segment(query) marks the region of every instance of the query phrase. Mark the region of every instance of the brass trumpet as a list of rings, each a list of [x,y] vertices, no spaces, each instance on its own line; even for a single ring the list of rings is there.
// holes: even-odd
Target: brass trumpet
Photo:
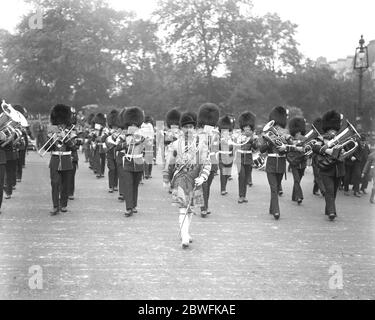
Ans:
[[[48,139],[46,143],[38,150],[38,154],[42,157],[44,157],[46,153],[50,151],[51,147],[59,141],[62,143],[64,142],[66,138],[67,138],[75,127],[75,125],[72,125],[70,129],[64,134],[65,130],[66,129],[62,130],[60,128],[60,132],[53,132],[52,136]],[[44,150],[44,152],[41,151],[49,144],[48,148]],[[61,137],[62,135],[62,139]]]
[[[348,150],[340,154],[338,160],[342,161],[346,158],[350,156],[354,153],[358,146],[358,142],[355,140],[361,138],[360,134],[357,131],[353,125],[347,120],[347,126],[342,132],[332,139],[328,141],[327,146],[329,148],[336,147],[342,149],[346,147],[351,146],[352,147]]]
[[[263,138],[270,142],[276,147],[282,146],[285,143],[283,135],[276,129],[274,125],[275,121],[274,120],[270,120],[263,128]]]
[[[22,136],[22,126],[26,127],[28,125],[27,121],[21,113],[16,110],[9,104],[7,104],[4,99],[1,104],[0,125],[0,132],[6,137],[1,145],[2,148],[13,140],[19,140]]]

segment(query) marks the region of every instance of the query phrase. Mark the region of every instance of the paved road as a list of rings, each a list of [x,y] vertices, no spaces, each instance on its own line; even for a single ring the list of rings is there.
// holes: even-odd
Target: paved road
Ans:
[[[193,245],[187,250],[182,250],[179,245],[176,209],[171,206],[168,193],[162,188],[160,167],[154,166],[153,178],[140,187],[139,212],[132,218],[124,218],[124,204],[117,201],[117,195],[107,193],[107,179],[98,180],[81,160],[77,176],[76,200],[69,202],[69,212],[53,217],[49,216],[51,202],[48,161],[31,152],[28,156],[23,182],[19,183],[12,199],[4,200],[0,217],[0,299],[235,299],[375,299],[375,210],[368,200],[344,196],[341,192],[338,197],[339,218],[331,223],[323,215],[324,199],[312,195],[312,175],[309,169],[303,180],[305,199],[301,207],[291,201],[292,175],[283,181],[284,195],[281,199],[281,218],[277,222],[268,213],[269,190],[264,172],[255,171],[253,177],[254,186],[248,190],[249,204],[237,204],[237,178],[229,183],[227,196],[219,196],[219,178],[215,178],[211,193],[212,215],[205,219],[195,215],[192,225]],[[28,269],[33,266],[40,266],[43,283],[43,289],[30,289],[29,280],[32,275]],[[343,274],[342,289],[330,288],[329,283],[339,286],[331,277],[340,277],[340,269]]]

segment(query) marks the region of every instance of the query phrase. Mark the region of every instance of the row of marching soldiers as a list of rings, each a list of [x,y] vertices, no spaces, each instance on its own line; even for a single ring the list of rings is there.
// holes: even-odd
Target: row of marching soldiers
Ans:
[[[90,128],[86,132],[83,145],[86,161],[98,179],[104,178],[105,168],[107,162],[109,194],[119,191],[119,201],[125,201],[126,207],[125,216],[129,217],[137,212],[138,192],[138,187],[143,178],[148,179],[152,177],[152,168],[155,157],[154,153],[156,149],[154,145],[155,142],[154,135],[153,119],[149,116],[144,117],[144,112],[139,107],[125,108],[120,112],[113,109],[109,114],[105,115],[102,113],[90,114],[86,120]]]
[[[49,140],[43,147],[44,152],[51,151],[50,173],[52,192],[53,207],[51,211],[52,215],[67,211],[68,200],[74,200],[75,180],[75,174],[78,167],[78,150],[82,146],[86,160],[98,179],[104,177],[105,167],[107,162],[108,171],[109,193],[119,191],[120,199],[126,203],[125,217],[129,217],[137,212],[138,192],[138,187],[144,174],[146,178],[150,178],[153,164],[154,134],[152,124],[144,122],[144,113],[139,107],[125,108],[120,112],[113,110],[106,116],[101,113],[89,116],[84,124],[78,119],[74,108],[62,104],[52,107],[50,118],[52,127],[50,127]]]
[[[256,117],[250,110],[241,113],[238,120],[239,130],[234,130],[234,118],[227,115],[220,117],[219,109],[215,104],[206,103],[199,108],[198,113],[190,112],[181,113],[175,109],[168,112],[166,116],[167,130],[156,129],[156,137],[161,136],[163,141],[162,148],[158,142],[154,145],[154,131],[145,124],[144,112],[138,107],[125,108],[120,112],[114,110],[105,117],[98,114],[92,118],[91,125],[93,129],[83,136],[83,144],[89,145],[88,158],[99,179],[104,173],[103,159],[107,159],[109,171],[109,183],[110,191],[115,192],[118,178],[119,193],[125,200],[125,216],[129,217],[137,212],[138,196],[138,188],[145,170],[145,164],[152,167],[153,156],[156,149],[160,150],[164,159],[163,184],[171,189],[173,203],[179,207],[180,234],[183,248],[188,247],[192,239],[189,233],[189,228],[193,212],[192,206],[200,208],[201,217],[206,217],[210,212],[209,208],[210,188],[216,172],[220,171],[221,193],[224,197],[226,193],[226,183],[231,174],[232,165],[237,165],[239,188],[239,203],[247,203],[246,193],[252,166],[256,163],[262,165],[263,161],[270,189],[270,199],[269,212],[276,220],[280,218],[280,210],[278,197],[282,194],[282,179],[286,172],[287,162],[291,165],[294,180],[292,200],[301,205],[304,198],[300,183],[305,171],[307,158],[312,155],[315,181],[326,199],[325,214],[333,221],[337,215],[335,201],[338,188],[345,173],[345,161],[357,156],[360,145],[360,136],[354,127],[348,122],[347,126],[343,125],[342,115],[333,110],[324,114],[320,122],[315,120],[315,125],[306,135],[306,124],[303,118],[291,118],[288,125],[288,110],[281,106],[273,108],[269,115],[269,120],[259,137],[254,133]],[[71,159],[72,146],[63,147],[71,140],[64,134],[57,141],[58,149],[52,152],[51,165],[61,177],[63,157],[67,156]],[[54,204],[54,213],[57,205],[65,211],[68,192]],[[54,121],[65,123],[64,131],[72,125],[70,121]],[[369,162],[364,169],[373,170],[373,163]],[[59,190],[69,190],[63,187]],[[106,122],[109,128],[104,127]]]
[[[13,192],[16,188],[16,184],[22,182],[22,176],[23,168],[25,168],[25,160],[28,144],[28,137],[31,133],[26,119],[28,115],[26,108],[19,105],[12,106],[3,100],[1,105],[0,116],[0,197],[0,211],[1,209],[5,190],[5,199],[11,199]]]
[[[207,103],[200,107],[197,115],[193,112],[180,113],[175,108],[166,115],[166,122],[169,130],[166,146],[166,162],[163,175],[164,185],[170,187],[173,201],[179,208],[180,234],[183,248],[187,248],[192,241],[189,230],[193,213],[192,206],[200,207],[202,218],[211,213],[208,207],[210,188],[216,172],[220,169],[221,195],[226,196],[226,183],[231,174],[233,164],[237,166],[239,196],[238,203],[247,202],[246,195],[247,184],[250,180],[252,166],[259,167],[264,162],[265,170],[270,189],[270,197],[269,212],[277,221],[280,217],[279,195],[282,195],[282,179],[286,172],[288,162],[294,177],[292,200],[300,206],[304,198],[301,182],[307,165],[307,161],[311,156],[314,175],[314,194],[320,189],[325,199],[324,213],[332,222],[337,216],[335,200],[340,183],[345,175],[345,169],[352,162],[363,160],[366,149],[363,138],[349,121],[343,122],[343,115],[333,110],[326,112],[322,117],[315,120],[311,130],[307,132],[305,119],[300,117],[291,118],[288,124],[288,110],[281,106],[274,107],[269,115],[269,121],[264,127],[260,136],[254,134],[256,117],[250,110],[241,113],[238,120],[239,131],[235,132],[233,117],[226,115],[220,118],[219,109],[215,104]],[[368,176],[374,178],[374,153],[371,153],[362,169],[361,177],[366,181]],[[370,202],[374,203],[375,185],[371,192]]]

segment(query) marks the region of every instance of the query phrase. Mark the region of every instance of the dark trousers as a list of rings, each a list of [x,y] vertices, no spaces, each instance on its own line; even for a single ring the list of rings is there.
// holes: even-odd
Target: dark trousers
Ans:
[[[294,181],[292,195],[292,201],[296,201],[299,199],[303,199],[303,192],[300,183],[302,178],[304,174],[305,168],[301,169],[291,166],[291,168],[293,176]]]
[[[24,150],[20,150],[19,153],[19,158],[21,162],[22,167],[26,166],[25,165],[26,151],[26,149]]]
[[[23,168],[22,159],[20,155],[19,159],[16,160],[16,179],[18,180],[22,180],[22,174]]]
[[[6,163],[6,186],[5,191],[8,195],[12,195],[13,186],[17,185],[16,184],[16,176],[17,160],[8,160]]]
[[[133,209],[133,208],[137,207],[138,194],[138,190],[139,184],[141,180],[143,172],[139,172],[123,171],[125,187],[124,194],[123,194],[125,199],[126,207],[127,210]]]
[[[110,189],[118,186],[118,181],[119,177],[118,174],[118,170],[115,159],[108,158],[107,161],[108,173],[108,177],[109,187]]]
[[[95,171],[96,170],[95,165],[95,161],[94,157],[95,151],[90,147],[88,154],[89,156],[89,165],[91,168],[92,169]]]
[[[106,154],[105,153],[101,153],[97,152],[94,157],[94,169],[97,175],[104,175],[105,169]]]
[[[313,165],[312,167],[313,167],[314,182],[313,189],[313,193],[317,193],[320,189],[320,191],[323,195],[325,193],[325,189],[324,185],[322,181],[322,179],[319,172],[319,168]]]
[[[279,204],[278,193],[284,173],[273,173],[267,172],[267,177],[270,188],[271,193],[271,197],[269,211],[270,214],[280,213]]]
[[[60,206],[62,207],[66,207],[68,202],[68,191],[69,175],[69,171],[72,171],[70,170],[60,171],[50,168],[50,175],[52,191],[52,195],[53,207],[56,208]]]
[[[353,188],[354,192],[359,192],[359,186],[361,178],[361,170],[360,163],[358,162],[353,163],[355,164],[347,165],[345,167],[344,188],[345,192],[349,190],[349,185],[353,183]]]
[[[247,182],[248,184],[252,184],[252,169],[253,169],[252,165],[250,165],[248,178]]]
[[[0,209],[1,207],[3,198],[4,182],[5,177],[6,165],[4,164],[0,164]]]
[[[201,207],[202,210],[207,210],[208,208],[208,204],[210,192],[210,188],[215,175],[215,171],[211,171],[208,177],[207,181],[205,181],[202,185],[203,196],[204,202],[204,207]]]
[[[144,166],[144,176],[146,177],[150,177],[152,173],[152,167],[153,167],[152,163],[150,164],[145,163]]]
[[[239,171],[238,177],[239,193],[239,197],[246,197],[247,185],[247,184],[249,180],[249,176],[252,168],[250,164],[248,165],[246,165],[242,164]]]
[[[104,153],[100,153],[100,174],[103,175],[104,175],[105,170],[106,158],[106,154]]]
[[[361,178],[361,185],[360,190],[362,190],[362,191],[367,189],[368,185],[368,178],[367,176],[363,176],[365,177]]]
[[[116,162],[118,175],[119,187],[119,193],[120,195],[124,195],[126,186],[124,176],[125,176],[124,173],[123,166],[120,164]]]
[[[74,162],[72,164],[73,168],[72,170],[68,170],[68,196],[72,196],[74,195],[75,187],[75,178],[76,172],[78,165],[78,163]]]
[[[221,191],[226,191],[226,187],[228,180],[230,176],[230,174],[232,167],[220,167],[220,181]]]
[[[325,195],[324,194],[326,204],[325,207],[325,214],[328,215],[331,213],[337,214],[336,210],[335,201],[337,193],[338,188],[342,177],[338,177],[322,175],[322,180],[326,190]]]

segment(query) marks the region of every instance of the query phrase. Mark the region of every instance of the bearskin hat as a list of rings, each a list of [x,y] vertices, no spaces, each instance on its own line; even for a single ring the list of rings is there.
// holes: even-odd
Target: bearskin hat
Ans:
[[[93,121],[93,120],[95,116],[95,115],[96,114],[92,113],[88,115],[86,121],[92,128],[94,124]]]
[[[173,125],[179,126],[181,116],[181,112],[176,109],[171,109],[173,110],[169,110],[166,115],[166,124],[168,128],[171,128],[172,124]]]
[[[16,105],[12,107],[19,112],[26,118],[28,117],[28,113],[26,108],[20,105]]]
[[[304,118],[300,117],[295,117],[291,119],[289,123],[289,131],[290,135],[294,137],[299,131],[302,135],[304,135],[306,134],[306,122]]]
[[[317,118],[313,121],[314,128],[315,127],[321,135],[323,133],[322,124],[322,118],[319,117]]]
[[[154,127],[154,120],[152,116],[148,115],[146,115],[144,121],[144,123],[149,123],[153,125]]]
[[[217,124],[220,130],[225,130],[225,129],[229,130],[233,130],[234,128],[234,122],[233,122],[231,117],[227,115],[225,115],[218,120],[218,124]]]
[[[322,129],[324,133],[329,131],[330,130],[334,130],[339,131],[341,126],[341,114],[334,110],[330,110],[323,115],[322,120]]]
[[[64,124],[68,126],[71,122],[71,109],[70,107],[63,104],[58,104],[51,108],[50,119],[52,125],[59,125]]]
[[[269,121],[273,120],[275,121],[275,125],[278,125],[283,128],[286,128],[287,122],[287,111],[284,107],[280,106],[277,106],[272,109],[269,115]]]
[[[94,118],[93,120],[94,124],[99,124],[103,126],[107,125],[106,124],[106,119],[104,114],[102,113],[97,113]]]
[[[216,126],[220,116],[220,112],[218,107],[216,104],[212,103],[205,103],[200,106],[198,113],[197,126],[198,127],[202,128],[206,125],[215,127]]]
[[[135,106],[133,107],[125,108],[124,112],[120,112],[120,123],[123,128],[126,129],[130,126],[134,125],[138,127],[140,127],[144,121],[144,113],[139,107]]]
[[[182,126],[189,124],[193,124],[195,127],[197,123],[197,115],[196,113],[191,111],[187,111],[187,112],[182,113],[180,119],[180,127],[184,127]]]
[[[107,115],[107,123],[110,129],[111,128],[114,126],[118,127],[118,118],[119,112],[117,110],[113,109]]]
[[[252,131],[254,131],[255,125],[256,115],[249,111],[244,111],[246,112],[241,113],[239,117],[239,125],[242,130],[245,126],[250,126]]]

